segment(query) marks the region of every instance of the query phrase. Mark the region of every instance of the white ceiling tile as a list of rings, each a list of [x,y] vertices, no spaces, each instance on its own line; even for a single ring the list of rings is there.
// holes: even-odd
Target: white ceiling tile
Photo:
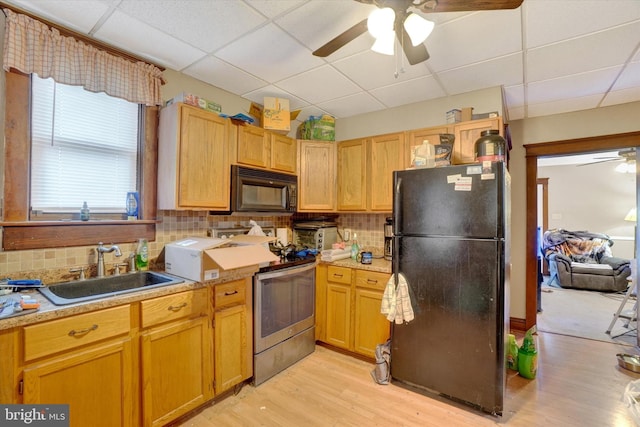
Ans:
[[[526,22],[525,26],[527,47],[536,47],[595,32],[640,19],[640,1],[634,0],[589,0],[569,1],[547,0],[526,0],[523,5]]]
[[[628,24],[594,34],[557,43],[543,47],[528,50],[526,56],[526,63],[528,71],[527,78],[529,82],[549,79],[623,64],[629,60],[639,43],[638,36],[640,32],[640,21],[632,24]]]
[[[408,104],[442,97],[446,94],[437,81],[431,76],[418,77],[419,78],[376,89],[371,90],[370,93],[379,100],[387,107],[390,108]]]
[[[538,104],[528,104],[528,117],[534,117],[565,113],[569,112],[596,108],[602,97],[601,95],[592,95],[590,96],[561,100]]]
[[[466,14],[461,18],[436,26],[434,30],[425,43],[432,57],[427,61],[432,71],[442,71],[493,58],[514,53],[520,51],[522,47],[519,9],[512,10],[488,11]]]
[[[113,1],[107,2],[92,0],[88,0],[80,2],[75,1],[53,0],[43,1],[14,0],[6,2],[20,7],[25,10],[30,11],[53,22],[55,22],[82,33],[88,34],[95,25],[110,8]]]
[[[298,73],[317,67],[324,63],[321,59],[312,56],[310,51],[273,24],[269,24],[256,31],[228,45],[216,53],[218,57],[235,66],[271,82],[278,81]],[[248,56],[247,52],[252,52]]]
[[[516,107],[520,107],[525,105],[525,92],[524,85],[520,84],[513,86],[505,86],[503,89],[504,96],[506,104],[509,108]]]
[[[208,56],[203,59],[188,67],[183,70],[184,73],[217,87],[222,88],[232,93],[241,94],[247,93],[268,85],[266,81],[262,80],[216,58],[211,56]]]
[[[180,70],[203,56],[203,52],[187,44],[177,40],[155,29],[116,10],[111,16],[95,34],[96,38],[100,39],[117,46],[127,46],[132,52],[145,52],[144,57],[152,61],[176,70]],[[125,27],[128,31],[122,31]]]
[[[640,86],[630,87],[630,88],[612,91],[607,94],[601,104],[601,106],[608,106],[627,103],[632,102],[640,102]]]
[[[580,97],[598,94],[604,94],[613,83],[620,71],[621,67],[612,67],[605,69],[537,82],[529,83],[527,89],[527,98],[529,103],[536,104],[565,99],[572,97]]]
[[[297,7],[305,2],[305,0],[281,0],[277,1],[253,0],[245,0],[249,5],[257,10],[265,16],[269,18],[274,18],[282,14],[287,11]]]
[[[299,97],[311,103],[318,103],[356,93],[360,92],[361,88],[356,85],[350,80],[328,64],[320,67],[297,75],[281,81],[277,82],[277,86],[289,92],[298,94]]]
[[[266,22],[266,18],[242,1],[160,0],[123,0],[118,9],[134,18],[150,26],[163,31],[203,51],[209,53]]]
[[[404,57],[384,55],[368,50],[358,54],[332,63],[336,68],[362,88],[368,90],[385,86],[427,75],[431,75],[425,63],[410,65]]]
[[[525,107],[523,106],[519,106],[515,107],[508,107],[507,109],[508,115],[508,119],[511,120],[517,120],[524,119],[526,116],[525,111]]]
[[[318,104],[318,107],[326,111],[331,115],[337,118],[342,118],[381,110],[385,108],[384,105],[365,92],[360,93]]]
[[[522,82],[522,58],[520,53],[510,55],[442,72],[438,74],[438,78],[449,95],[469,92],[484,88],[505,85],[513,85]]]
[[[354,25],[367,18],[371,11],[376,7],[354,1],[316,0],[308,2],[286,15],[276,19],[276,23],[313,51],[317,49]],[[367,35],[358,38],[371,37]]]
[[[627,65],[623,70],[613,87],[612,90],[617,90],[634,87],[640,87],[640,62],[635,62]]]

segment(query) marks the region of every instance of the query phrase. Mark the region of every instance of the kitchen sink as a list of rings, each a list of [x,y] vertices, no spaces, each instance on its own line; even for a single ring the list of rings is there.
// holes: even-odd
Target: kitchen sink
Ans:
[[[113,276],[80,280],[49,285],[38,289],[41,293],[55,305],[64,305],[102,298],[154,288],[171,285],[184,282],[183,279],[163,273],[146,271]]]

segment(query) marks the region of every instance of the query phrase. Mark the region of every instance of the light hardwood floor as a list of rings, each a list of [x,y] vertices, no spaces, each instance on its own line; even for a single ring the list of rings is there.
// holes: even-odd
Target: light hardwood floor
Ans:
[[[501,418],[493,417],[439,398],[425,396],[393,384],[384,386],[375,384],[370,375],[374,365],[317,345],[314,353],[256,388],[246,384],[237,395],[231,395],[176,424],[185,427],[266,426],[475,426],[506,425],[511,426],[609,426],[622,427],[635,425],[622,399],[624,388],[631,380],[640,379],[640,375],[617,367],[616,353],[638,354],[638,348],[547,333],[538,332],[539,356],[538,377],[534,380],[527,380],[508,370],[505,410]]]

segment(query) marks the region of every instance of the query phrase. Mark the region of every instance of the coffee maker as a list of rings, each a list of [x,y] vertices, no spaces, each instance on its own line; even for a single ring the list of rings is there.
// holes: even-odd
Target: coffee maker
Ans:
[[[387,217],[384,227],[384,259],[388,260],[392,260],[392,254],[393,250],[392,246],[393,238],[393,221],[392,217]]]

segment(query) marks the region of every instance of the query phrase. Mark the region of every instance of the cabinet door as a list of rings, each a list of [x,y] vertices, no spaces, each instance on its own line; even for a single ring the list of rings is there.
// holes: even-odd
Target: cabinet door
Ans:
[[[127,426],[138,425],[133,419],[133,405],[138,399],[133,394],[133,362],[130,339],[124,340],[86,350],[76,350],[71,354],[45,360],[24,369],[24,385],[23,404],[69,404],[69,418],[70,426],[75,427],[94,426],[98,427]]]
[[[238,127],[237,141],[237,163],[253,167],[268,168],[270,165],[270,146],[271,142],[264,129],[256,126],[245,125]]]
[[[142,333],[141,343],[142,359],[142,392],[143,408],[142,413],[144,426],[161,426],[188,412],[209,400],[213,397],[213,384],[211,340],[211,332],[207,316],[190,320],[185,320],[168,323],[148,330]]]
[[[500,131],[500,135],[504,135],[504,131],[501,117],[488,119],[476,120],[454,124],[454,132],[455,138],[452,156],[452,164],[466,164],[475,162],[475,142],[481,135],[482,131],[496,129]]]
[[[338,169],[337,173],[338,179],[338,194],[337,209],[343,211],[366,211],[367,203],[366,193],[367,189],[367,139],[353,140],[340,142],[337,147]]]
[[[227,138],[228,134],[228,121],[213,113],[193,107],[181,105],[180,138],[178,177],[178,208],[206,208],[229,209],[230,192],[229,151]],[[159,174],[164,173],[160,169]]]
[[[415,148],[423,144],[424,141],[428,141],[431,144],[440,144],[440,134],[453,133],[453,127],[439,126],[437,127],[433,127],[414,130],[407,132],[405,144],[405,167],[407,168],[411,167],[413,160],[413,153],[415,152]]]
[[[305,141],[299,141],[298,200],[298,211],[335,211],[336,203],[336,144],[332,142]]]
[[[371,211],[392,211],[393,183],[393,171],[404,169],[404,133],[395,133],[386,135],[376,136],[371,138],[371,159],[368,177],[369,207]]]
[[[356,287],[355,292],[354,350],[356,352],[375,359],[375,350],[377,345],[385,343],[390,335],[390,323],[380,311],[381,303],[384,291]]]
[[[327,286],[326,311],[326,342],[337,347],[346,349],[350,349],[351,314],[351,286],[337,283],[329,282]]]
[[[221,310],[215,312],[214,336],[215,340],[215,391],[217,395],[240,383],[252,375],[247,370],[247,347],[251,345],[247,337],[247,305],[237,305],[232,307]]]
[[[271,149],[271,162],[270,167],[274,170],[290,173],[296,173],[297,167],[297,141],[284,135],[274,133],[270,133]]]

